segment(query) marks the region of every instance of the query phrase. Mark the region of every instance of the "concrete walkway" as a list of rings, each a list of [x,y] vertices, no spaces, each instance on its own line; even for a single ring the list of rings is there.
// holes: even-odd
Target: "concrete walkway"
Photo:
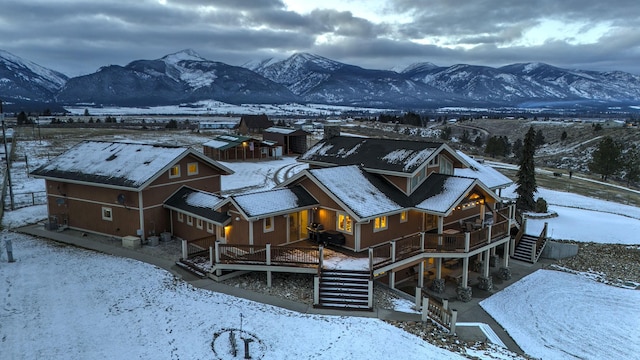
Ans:
[[[375,309],[371,312],[357,311],[347,311],[315,308],[311,305],[297,302],[265,294],[258,293],[214,281],[208,278],[201,278],[177,265],[178,255],[172,258],[167,256],[158,256],[159,250],[145,245],[142,249],[131,249],[122,247],[119,239],[111,238],[79,232],[74,230],[54,231],[45,230],[43,225],[37,224],[14,229],[18,232],[48,239],[82,248],[120,257],[130,258],[154,265],[167,271],[196,287],[258,302],[306,314],[313,314],[378,318],[382,320],[407,321],[421,321],[421,314],[400,312],[388,309]],[[528,264],[510,260],[510,266],[513,277],[507,281],[494,281],[496,290],[488,292],[473,288],[473,299],[469,302],[461,302],[450,296],[449,307],[458,310],[458,322],[466,322],[470,326],[458,326],[455,332],[459,338],[466,341],[491,341],[492,335],[482,330],[488,326],[479,326],[475,323],[487,324],[508,349],[519,354],[524,354],[520,348],[499,324],[479,306],[479,302],[493,293],[502,289],[545,265],[544,261],[534,264]],[[173,254],[180,254],[178,250]]]

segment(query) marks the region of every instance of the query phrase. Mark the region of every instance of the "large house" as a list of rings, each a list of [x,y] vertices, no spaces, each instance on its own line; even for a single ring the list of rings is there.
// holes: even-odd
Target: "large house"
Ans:
[[[116,237],[135,236],[144,241],[146,237],[169,231],[172,227],[171,220],[163,204],[170,196],[184,186],[190,186],[204,192],[219,194],[221,186],[221,176],[234,173],[230,169],[192,149],[181,147],[114,142],[87,141],[79,143],[47,164],[32,171],[33,177],[45,179],[48,204],[48,227],[53,228],[66,227]]]

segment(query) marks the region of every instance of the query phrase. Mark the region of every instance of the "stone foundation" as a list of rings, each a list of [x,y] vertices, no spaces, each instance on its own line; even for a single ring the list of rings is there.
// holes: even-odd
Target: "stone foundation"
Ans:
[[[507,280],[511,279],[512,276],[510,268],[506,267],[500,267],[497,273],[498,278],[499,278],[503,280]]]
[[[493,281],[491,277],[478,277],[479,282],[478,287],[479,289],[486,290],[488,291],[493,289]]]
[[[438,293],[443,293],[445,289],[445,280],[443,279],[434,279],[432,283],[431,284],[430,288],[433,292]]]
[[[458,287],[457,290],[457,299],[464,302],[468,302],[471,301],[472,297],[472,288],[470,287]]]
[[[500,257],[494,255],[489,257],[489,263],[490,267],[494,267],[498,266]]]

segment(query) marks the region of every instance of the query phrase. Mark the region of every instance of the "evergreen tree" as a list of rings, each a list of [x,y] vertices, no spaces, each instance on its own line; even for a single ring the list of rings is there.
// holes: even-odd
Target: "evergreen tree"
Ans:
[[[448,140],[451,138],[451,134],[452,130],[450,127],[446,126],[440,131],[440,138],[443,140]]]
[[[540,146],[545,144],[545,138],[542,132],[542,130],[538,130],[535,134],[535,138],[534,143],[536,148]]]
[[[513,154],[515,155],[516,159],[521,160],[522,156],[523,148],[523,144],[522,139],[518,138],[514,143],[512,147]]]
[[[465,129],[462,134],[461,138],[461,142],[465,144],[470,144],[472,143],[469,132]]]
[[[563,131],[561,135],[561,141],[563,141],[567,139],[568,135],[566,131]]]
[[[484,143],[483,139],[481,134],[478,134],[475,138],[473,144],[478,147],[481,147]]]
[[[600,141],[596,150],[592,154],[592,160],[588,165],[590,170],[601,175],[602,181],[607,181],[608,177],[618,172],[621,168],[621,146],[617,143],[609,136],[607,136]]]
[[[624,177],[627,182],[627,186],[630,186],[631,183],[640,180],[640,149],[637,148],[635,144],[632,144],[630,148],[622,155],[622,167],[625,173]]]
[[[22,111],[18,114],[17,119],[17,125],[22,125],[29,124],[29,120],[28,117],[24,111]]]
[[[524,211],[530,211],[535,209],[534,194],[537,190],[535,175],[535,166],[534,162],[535,148],[535,140],[536,134],[533,128],[531,126],[525,136],[522,150],[522,154],[519,162],[519,166],[516,183],[517,185],[516,192],[518,196],[516,203],[517,208]]]

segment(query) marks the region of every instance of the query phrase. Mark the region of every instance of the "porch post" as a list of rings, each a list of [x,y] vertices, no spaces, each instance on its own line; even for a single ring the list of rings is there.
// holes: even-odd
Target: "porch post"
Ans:
[[[215,259],[215,263],[218,264],[220,263],[220,254],[219,245],[220,243],[217,239],[215,242],[215,255],[214,253]],[[222,270],[217,267],[216,268],[216,276],[221,276],[222,274]]]
[[[488,251],[485,251],[483,265],[483,276],[486,278],[490,277],[489,276],[489,262],[490,250],[486,250]]]
[[[390,274],[389,275],[389,285],[391,289],[395,289],[395,276],[396,274],[394,270],[391,270]]]
[[[183,259],[187,259],[188,257],[187,240],[183,239],[182,238],[181,247],[182,253],[182,257]]]
[[[480,219],[483,223],[485,219],[485,216],[486,206],[484,202],[481,204],[480,205]]]
[[[266,264],[267,266],[271,265],[271,244],[267,242],[266,247]],[[272,284],[272,274],[271,270],[267,270],[267,287],[271,288]]]
[[[139,222],[140,228],[139,226],[140,233],[141,243],[145,243],[146,236],[145,231],[144,217],[144,213],[143,196],[142,191],[139,191],[138,194],[139,217]],[[184,258],[186,259],[186,255]]]
[[[459,286],[463,288],[467,288],[468,284],[469,261],[469,257],[464,257],[463,260],[462,279],[461,283]]]
[[[504,255],[503,253],[504,261],[504,265],[503,265],[505,268],[508,267],[509,263],[509,259],[510,249],[509,249],[511,241],[506,241],[504,244]]]
[[[441,250],[443,243],[443,218],[442,216],[438,216],[437,224],[438,230],[438,239],[437,248]],[[442,277],[441,271],[442,265],[442,259],[443,258],[439,257],[436,260],[436,279],[441,279]]]
[[[418,281],[418,287],[423,288],[424,286],[424,274],[425,266],[424,261],[421,261],[418,266],[418,275],[419,273]]]
[[[442,258],[438,257],[437,259],[436,257],[436,279],[441,279],[442,277]]]

